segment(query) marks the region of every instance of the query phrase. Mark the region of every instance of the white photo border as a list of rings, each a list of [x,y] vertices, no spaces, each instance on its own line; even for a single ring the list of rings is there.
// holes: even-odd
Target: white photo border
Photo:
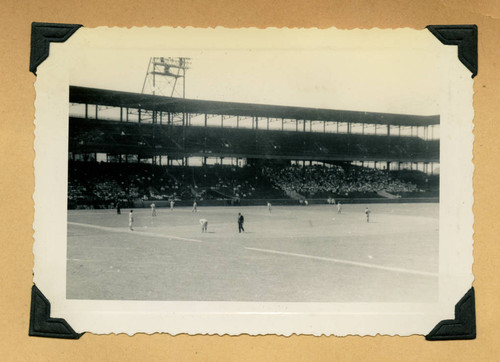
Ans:
[[[38,67],[36,84],[35,159],[34,282],[51,303],[53,317],[64,318],[76,332],[109,333],[168,333],[250,335],[273,334],[288,336],[292,334],[327,335],[399,335],[426,334],[442,319],[454,319],[454,306],[472,286],[473,189],[472,185],[473,167],[472,158],[473,136],[473,82],[468,71],[458,59],[456,46],[444,46],[427,30],[398,29],[394,30],[245,29],[143,28],[122,29],[116,28],[81,28],[65,43],[50,45],[50,56]],[[81,56],[89,48],[135,49],[153,54],[166,51],[187,54],[205,49],[210,45],[210,49],[238,48],[295,49],[306,51],[327,47],[333,50],[335,46],[356,45],[358,40],[369,38],[374,48],[390,47],[394,49],[410,42],[417,44],[434,44],[429,48],[440,52],[441,85],[440,96],[441,121],[440,126],[440,188],[439,301],[435,303],[273,303],[70,300],[66,299],[67,178],[69,72],[74,57]]]

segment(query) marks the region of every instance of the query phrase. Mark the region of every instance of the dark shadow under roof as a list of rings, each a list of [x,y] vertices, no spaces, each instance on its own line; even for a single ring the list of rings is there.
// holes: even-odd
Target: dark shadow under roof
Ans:
[[[304,120],[314,120],[332,122],[342,122],[410,126],[419,126],[436,125],[440,123],[440,115],[424,116],[400,114],[366,112],[299,107],[256,104],[186,99],[109,90],[74,86],[70,86],[70,103],[95,104],[103,106],[126,107],[175,113],[210,114],[234,116],[279,118]]]

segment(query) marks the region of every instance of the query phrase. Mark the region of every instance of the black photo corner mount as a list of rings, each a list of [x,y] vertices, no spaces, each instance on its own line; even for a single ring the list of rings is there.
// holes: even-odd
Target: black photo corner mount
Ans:
[[[30,62],[29,71],[36,75],[37,68],[49,55],[50,42],[64,42],[76,32],[83,25],[75,24],[68,24],[46,23],[33,22],[31,28],[31,45]]]
[[[50,302],[37,287],[33,284],[31,295],[31,305],[29,329],[29,336],[68,339],[78,339],[85,333],[76,333],[68,323],[63,318],[50,318]]]
[[[474,288],[472,287],[456,305],[455,308],[455,319],[451,320],[444,320],[438,323],[433,329],[425,338],[429,341],[458,340],[467,340],[476,338],[476,327],[475,304],[475,297]]]
[[[447,45],[458,45],[458,58],[472,73],[472,79],[478,74],[478,54],[477,50],[478,34],[478,30],[476,25],[430,25],[425,27],[444,44]]]

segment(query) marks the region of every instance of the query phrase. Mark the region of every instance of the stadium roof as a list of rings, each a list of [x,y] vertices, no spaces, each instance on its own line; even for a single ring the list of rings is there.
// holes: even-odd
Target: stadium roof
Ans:
[[[70,103],[95,104],[103,106],[125,107],[176,113],[210,114],[236,116],[255,117],[262,117],[340,122],[411,126],[420,126],[435,125],[440,123],[439,115],[426,116],[368,112],[324,109],[314,108],[257,104],[199,100],[177,98],[101,89],[74,86],[70,86]]]

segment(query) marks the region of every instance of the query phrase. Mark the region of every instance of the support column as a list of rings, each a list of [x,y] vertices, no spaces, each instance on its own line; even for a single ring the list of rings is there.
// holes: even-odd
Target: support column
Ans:
[[[208,115],[206,112],[204,115],[204,126],[203,151],[203,159],[202,164],[205,165],[206,165],[206,161],[207,157],[205,156],[207,151],[207,131],[208,119]]]

